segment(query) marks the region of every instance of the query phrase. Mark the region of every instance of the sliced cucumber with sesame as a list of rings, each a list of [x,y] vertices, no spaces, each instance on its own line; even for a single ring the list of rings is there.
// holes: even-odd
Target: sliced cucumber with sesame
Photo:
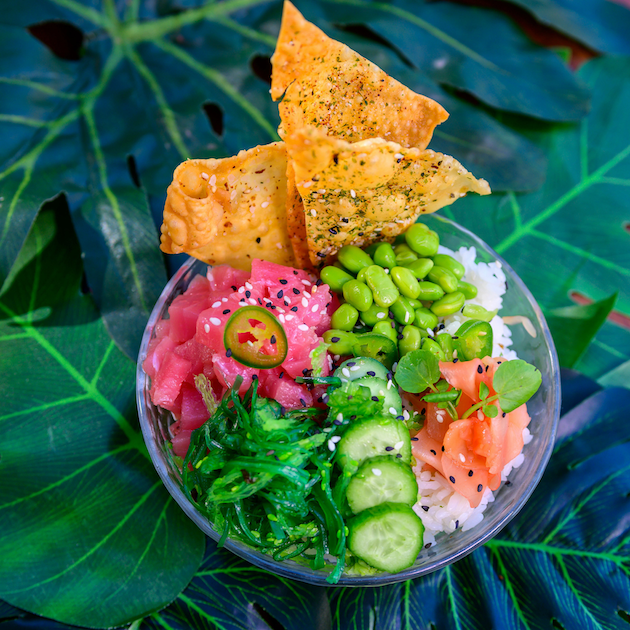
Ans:
[[[367,357],[356,357],[344,361],[335,371],[333,375],[344,380],[356,380],[365,376],[375,377],[388,381],[389,370],[380,362],[375,359]]]
[[[387,455],[366,459],[353,476],[348,485],[346,495],[349,507],[353,513],[357,514],[366,509],[388,502],[402,503],[411,506],[417,502],[418,488],[416,478],[408,463],[394,457]]]
[[[423,545],[424,528],[421,520],[407,504],[390,502],[366,509],[349,521],[348,547],[353,554],[374,568],[393,573],[401,571],[413,565]]]
[[[355,421],[349,427],[338,444],[336,456],[340,465],[345,469],[355,469],[363,463],[366,459],[381,455],[390,455],[409,465],[411,456],[411,443],[410,436],[405,423],[392,417],[376,416]]]
[[[371,392],[373,401],[378,398],[379,402],[383,402],[383,413],[390,414],[397,417],[402,415],[402,401],[398,391],[398,387],[394,382],[375,377],[367,376],[353,381],[356,384],[369,388]]]

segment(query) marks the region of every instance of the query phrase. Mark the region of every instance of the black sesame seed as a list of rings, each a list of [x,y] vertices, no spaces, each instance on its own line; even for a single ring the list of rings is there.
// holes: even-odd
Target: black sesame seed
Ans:
[[[281,415],[285,415],[286,411],[286,408],[285,407],[281,405],[280,407]]]
[[[438,326],[438,330],[443,330],[445,327],[446,326],[442,323],[441,322]]]
[[[399,415],[395,417],[397,418],[396,419],[400,421],[404,420],[404,416],[403,415]]]
[[[267,306],[272,310],[276,310],[278,306],[271,304]]]
[[[473,470],[469,470],[468,475],[470,477],[472,477],[474,473]]]
[[[364,232],[360,232],[359,231],[358,236],[363,236],[364,234]]]
[[[262,302],[261,298],[257,298],[258,304],[262,306]]]
[[[385,449],[386,451],[390,451],[394,450],[394,447],[390,446],[386,446]]]
[[[252,297],[251,296],[251,291],[248,290],[245,292],[245,296],[248,298]]]
[[[506,412],[503,412],[502,415],[503,418],[507,417],[506,416]]]
[[[321,396],[317,398],[317,402],[322,403],[323,401]]]
[[[336,235],[338,232],[337,228],[330,228],[329,231],[332,235]]]
[[[257,243],[260,243],[261,242],[261,238],[259,237],[257,237],[256,240]]]
[[[277,296],[278,299],[281,299],[283,296],[284,295],[283,290],[279,290],[281,291],[278,291]]]
[[[230,313],[231,312],[230,309],[226,309],[221,312],[225,315]]]
[[[434,455],[437,456],[437,454],[435,450],[431,449],[430,448],[430,452]]]
[[[279,379],[283,378],[284,374],[284,371],[282,371],[279,375],[278,379],[279,377]]]
[[[429,506],[421,506],[424,511],[427,512],[428,512],[429,508]]]
[[[418,438],[417,437],[413,437],[412,436],[411,441],[418,441]]]
[[[233,291],[237,291],[237,287],[233,285],[232,284],[231,288]]]
[[[368,375],[373,377],[377,375],[376,374],[374,371],[368,371],[367,374]]]
[[[485,370],[487,372],[489,367],[490,366],[486,365]]]
[[[398,340],[402,340],[404,337],[405,336],[401,333],[400,332],[397,336],[397,337]]]
[[[276,344],[276,339],[275,335],[272,335],[270,339],[270,343],[272,344]]]
[[[455,484],[456,482],[456,481],[453,475],[449,476],[449,479],[451,483]]]
[[[251,376],[252,380],[253,381],[254,381],[258,380],[259,376],[255,374]]]
[[[321,258],[324,258],[325,256],[325,254],[321,252],[317,252],[317,256]]]
[[[398,453],[396,456],[396,458],[402,458],[402,454]]]
[[[378,402],[379,400],[380,399],[376,396],[372,396],[371,399],[373,401]]]
[[[480,364],[477,368],[477,372],[481,374],[483,373],[483,368]]]
[[[294,288],[292,289],[294,294],[299,295],[300,295],[300,290],[296,288]]]
[[[297,312],[298,311],[298,307],[297,306],[293,306],[290,310],[293,312]]]
[[[226,355],[228,358],[232,356],[232,351],[231,349],[227,349],[226,354]]]
[[[316,280],[315,285],[319,287],[320,286],[324,283],[323,282],[321,279],[317,279],[317,282]]]
[[[426,549],[429,549],[431,547],[432,543],[430,542],[424,545],[425,550]]]
[[[332,423],[338,426],[342,424],[342,420],[335,419]]]
[[[298,275],[298,271],[297,270],[293,270],[294,275]]]
[[[356,364],[356,362],[348,362],[347,365],[347,367],[354,367]]]
[[[506,486],[510,486],[511,485],[511,481],[510,480],[506,480],[505,484]]]
[[[304,374],[302,375],[307,375],[309,371],[308,368],[304,368],[302,372]]]
[[[442,453],[443,452],[445,451],[445,447],[443,445],[441,448]]]
[[[288,280],[284,279],[280,279],[279,282],[284,285],[286,285],[288,282]]]
[[[425,415],[426,413],[426,408],[422,408],[421,413],[421,415]]]
[[[458,338],[458,336],[452,336],[452,337],[453,340],[457,340]]]
[[[333,343],[336,343],[340,341],[340,338],[338,337],[332,337],[331,340]]]
[[[324,403],[327,403],[329,399],[329,396],[326,394],[322,396],[322,399]]]
[[[453,364],[454,363],[458,362],[459,359],[458,358],[454,358],[453,360]]]
[[[501,361],[497,361],[497,365],[501,364],[503,362]]]
[[[481,485],[480,483],[477,487],[477,491],[480,492],[482,491],[483,487],[482,483]]]
[[[390,319],[394,319],[394,313],[390,310],[389,312],[388,310],[388,315]]]
[[[351,421],[356,420],[357,416],[355,415],[351,415],[350,418]]]
[[[302,398],[300,398],[300,401],[303,407],[304,407],[308,406],[306,405],[306,401]]]
[[[455,523],[455,528],[456,530],[459,526],[459,520],[456,520]]]

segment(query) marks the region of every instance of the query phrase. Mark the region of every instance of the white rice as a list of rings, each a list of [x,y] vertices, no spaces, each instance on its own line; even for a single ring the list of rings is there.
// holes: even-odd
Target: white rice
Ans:
[[[494,501],[494,493],[487,487],[477,508],[471,508],[467,499],[455,491],[442,475],[437,472],[420,471],[425,463],[418,459],[414,469],[419,487],[418,500],[413,509],[420,517],[425,527],[424,542],[425,546],[432,545],[436,542],[436,536],[442,533],[448,534],[458,529],[466,531],[478,525],[483,519],[483,513],[489,504]],[[466,302],[470,304],[476,304],[490,311],[501,309],[506,286],[506,278],[499,262],[489,263],[475,263],[476,249],[463,247],[455,252],[440,245],[439,253],[449,254],[461,263],[466,269],[463,279],[479,288],[477,297]],[[498,314],[490,322],[493,332],[493,357],[502,356],[509,360],[518,358],[512,347],[511,331]],[[459,312],[441,320],[445,325],[445,331],[453,336],[462,323],[469,319]],[[522,464],[525,456],[521,453],[504,467],[501,480],[505,481],[510,472]],[[526,427],[523,431],[524,444],[527,444],[533,438]]]

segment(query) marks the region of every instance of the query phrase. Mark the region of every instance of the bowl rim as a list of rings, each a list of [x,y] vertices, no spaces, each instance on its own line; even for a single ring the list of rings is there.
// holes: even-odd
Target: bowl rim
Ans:
[[[274,574],[314,585],[347,587],[382,586],[423,576],[441,569],[465,557],[494,537],[520,512],[542,478],[553,450],[560,414],[561,397],[560,382],[560,368],[554,343],[543,313],[536,300],[524,283],[509,264],[477,235],[450,219],[440,216],[425,217],[451,225],[497,261],[517,285],[535,313],[538,324],[542,332],[551,368],[550,383],[553,399],[551,425],[545,449],[538,453],[539,464],[534,475],[517,496],[514,507],[479,537],[466,546],[440,559],[393,574],[382,572],[374,575],[360,576],[342,575],[335,585],[325,581],[331,571],[314,570],[307,566],[293,561],[275,561],[269,556],[237,540],[228,538],[222,546],[251,563]],[[136,381],[136,399],[141,429],[152,462],[159,476],[169,492],[186,514],[207,536],[218,542],[220,534],[188,498],[174,477],[175,471],[169,468],[170,464],[158,445],[157,437],[152,423],[145,413],[145,406],[154,406],[149,397],[148,392],[150,379],[142,367],[153,332],[167,301],[171,298],[174,287],[185,279],[186,274],[196,274],[209,265],[190,256],[167,282],[151,313],[144,331],[137,360]]]

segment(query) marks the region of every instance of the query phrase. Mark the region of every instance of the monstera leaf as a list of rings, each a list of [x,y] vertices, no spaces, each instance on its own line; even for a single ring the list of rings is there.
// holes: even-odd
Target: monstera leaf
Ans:
[[[0,297],[0,350],[3,368],[0,389],[5,411],[0,416],[0,522],[0,598],[16,607],[64,622],[94,627],[120,625],[169,603],[188,584],[202,558],[204,537],[169,496],[153,468],[138,429],[134,392],[135,364],[122,354],[108,335],[89,295],[80,295],[81,268],[76,240],[63,204],[42,211],[23,248],[28,260],[17,259],[20,267],[9,290]],[[69,289],[66,300],[51,291],[60,277],[67,280]]]
[[[509,194],[486,197],[468,197],[445,212],[475,231],[512,265],[542,306],[548,310],[572,305],[569,295],[573,292],[592,301],[599,301],[619,292],[614,309],[624,315],[630,313],[630,237],[628,230],[628,188],[630,182],[630,65],[624,57],[593,60],[580,69],[580,75],[592,88],[594,96],[592,113],[580,124],[561,128],[551,135],[545,135],[544,142],[548,143],[549,168],[545,185],[538,191],[524,195]],[[607,321],[575,367],[591,377],[597,378],[630,358],[630,331]]]

